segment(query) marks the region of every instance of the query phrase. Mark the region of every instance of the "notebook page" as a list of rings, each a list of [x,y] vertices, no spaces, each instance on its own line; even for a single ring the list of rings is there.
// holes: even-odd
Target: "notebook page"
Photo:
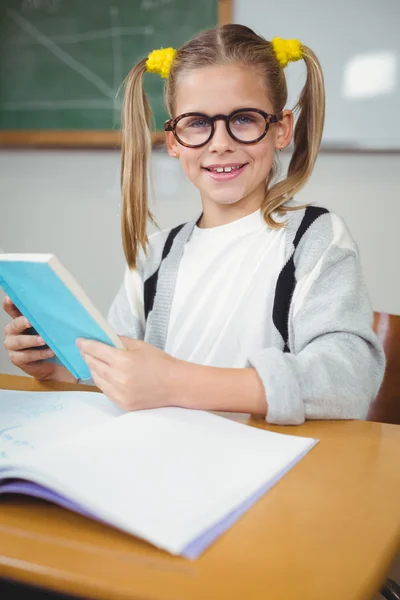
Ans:
[[[175,554],[181,553],[186,546],[252,496],[269,481],[276,480],[315,444],[315,440],[273,433],[244,425],[209,413],[175,408],[166,408],[130,413],[62,443],[52,446],[51,452],[41,452],[29,459],[30,471],[35,473],[35,481],[70,499],[100,519],[150,542]]]
[[[33,392],[0,390],[0,473],[2,466],[23,453],[29,454],[46,445],[61,438],[75,435],[77,431],[88,428],[121,415],[123,412],[109,401],[103,394],[94,392]]]

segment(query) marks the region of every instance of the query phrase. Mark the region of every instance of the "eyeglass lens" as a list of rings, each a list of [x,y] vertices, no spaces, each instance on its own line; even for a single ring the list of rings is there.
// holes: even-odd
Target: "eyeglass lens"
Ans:
[[[257,140],[266,131],[266,123],[264,118],[261,114],[251,111],[246,111],[234,114],[230,119],[228,126],[232,134],[238,141],[247,142],[251,142]],[[176,136],[184,143],[192,146],[201,145],[207,142],[211,137],[213,129],[212,125],[212,121],[205,116],[194,115],[181,118],[176,124]]]

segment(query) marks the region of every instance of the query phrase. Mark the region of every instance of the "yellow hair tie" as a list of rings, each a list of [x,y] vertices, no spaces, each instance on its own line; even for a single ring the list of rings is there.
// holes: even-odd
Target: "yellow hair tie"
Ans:
[[[271,42],[277,59],[280,64],[282,68],[286,67],[289,61],[295,61],[299,60],[303,58],[303,51],[302,46],[299,40],[295,39],[283,39],[278,37],[274,37]]]
[[[155,73],[159,74],[162,78],[167,78],[169,74],[172,62],[176,54],[176,50],[171,47],[154,50],[149,54],[146,63],[146,69],[148,72]]]

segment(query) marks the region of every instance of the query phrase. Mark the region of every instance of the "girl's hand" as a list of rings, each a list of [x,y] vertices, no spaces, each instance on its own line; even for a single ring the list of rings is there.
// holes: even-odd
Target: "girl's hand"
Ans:
[[[27,335],[23,333],[32,326],[7,296],[3,299],[3,308],[13,320],[5,327],[5,337],[4,346],[8,353],[12,363],[27,374],[39,380],[48,380],[50,379],[67,382],[75,382],[75,379],[66,368],[45,360],[55,355],[50,349],[33,349],[34,347],[46,345],[45,341],[39,336],[33,335]]]
[[[126,411],[154,408],[174,405],[172,386],[177,364],[181,361],[143,341],[120,337],[126,349],[118,349],[99,342],[80,338],[77,342],[83,357],[90,369],[94,382],[110,400]]]

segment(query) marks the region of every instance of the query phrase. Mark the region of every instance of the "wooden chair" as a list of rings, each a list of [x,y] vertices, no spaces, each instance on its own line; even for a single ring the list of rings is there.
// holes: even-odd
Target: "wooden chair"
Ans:
[[[400,316],[397,316],[385,313],[375,312],[373,328],[380,340],[384,348],[387,362],[385,376],[377,397],[371,405],[367,419],[371,421],[400,424]],[[381,591],[381,595],[387,600],[400,600],[400,586],[393,580],[387,579]]]
[[[371,421],[400,424],[400,316],[384,313],[374,312],[374,330],[382,343],[384,348],[387,362],[385,376],[381,387],[377,397],[370,407],[367,419]]]

